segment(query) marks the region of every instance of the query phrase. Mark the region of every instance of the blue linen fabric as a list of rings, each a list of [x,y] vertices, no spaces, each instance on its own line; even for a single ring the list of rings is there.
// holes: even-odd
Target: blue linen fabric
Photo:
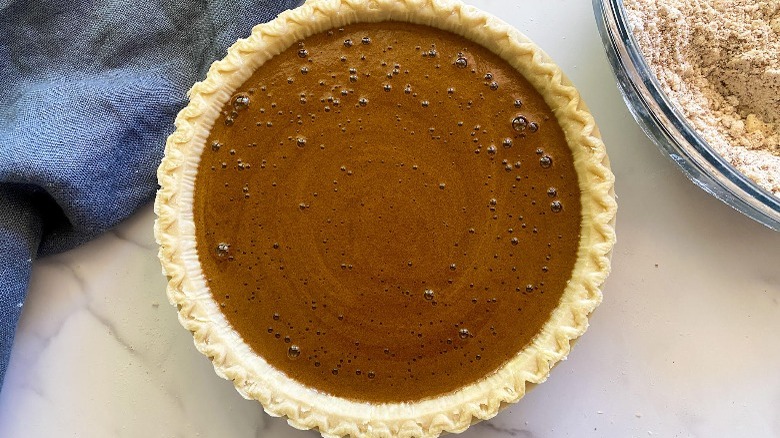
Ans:
[[[156,169],[162,157],[165,139],[172,131],[175,115],[187,103],[186,92],[196,81],[203,79],[210,64],[225,55],[227,47],[237,39],[248,36],[253,25],[273,19],[279,12],[299,5],[303,0],[0,0],[0,385],[6,370],[16,327],[23,306],[33,261],[38,257],[64,251],[90,239],[112,227],[152,199],[157,188]]]

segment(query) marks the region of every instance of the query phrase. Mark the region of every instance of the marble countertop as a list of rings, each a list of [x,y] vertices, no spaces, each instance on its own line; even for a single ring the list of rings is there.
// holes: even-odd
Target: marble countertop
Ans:
[[[604,288],[604,302],[591,318],[591,327],[566,360],[554,369],[549,380],[492,420],[468,429],[464,437],[778,437],[780,428],[780,235],[754,222],[692,185],[644,136],[622,102],[599,39],[589,1],[562,0],[510,2],[503,0],[470,0],[473,5],[493,13],[525,32],[552,56],[577,85],[599,123],[616,175],[619,200],[618,240],[613,259],[613,272]],[[283,420],[266,416],[257,402],[244,400],[229,382],[216,377],[208,359],[195,350],[190,334],[179,325],[174,308],[168,305],[152,232],[154,215],[149,205],[113,231],[73,251],[37,261],[0,399],[0,437],[316,437],[317,433],[293,430]]]

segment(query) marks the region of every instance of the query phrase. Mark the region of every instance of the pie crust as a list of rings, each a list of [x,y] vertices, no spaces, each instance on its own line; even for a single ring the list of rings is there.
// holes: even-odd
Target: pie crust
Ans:
[[[310,0],[299,8],[282,13],[276,20],[256,26],[249,37],[233,44],[225,58],[212,64],[206,79],[190,89],[190,104],[176,116],[176,130],[167,140],[164,158],[158,170],[160,188],[155,202],[155,232],[164,274],[169,278],[167,292],[170,302],[178,306],[179,322],[193,333],[196,348],[212,360],[217,375],[233,381],[242,397],[258,400],[271,416],[286,416],[290,425],[300,429],[316,428],[325,436],[377,436],[432,437],[444,432],[462,432],[474,422],[494,417],[505,404],[519,401],[530,385],[545,381],[553,365],[567,356],[572,342],[586,331],[589,316],[602,299],[600,288],[610,271],[610,256],[615,239],[614,226],[615,214],[614,177],[594,120],[569,80],[543,51],[510,25],[475,8],[454,0]],[[572,276],[556,309],[531,343],[497,371],[452,393],[415,402],[375,404],[355,401],[325,394],[294,381],[254,353],[228,323],[206,284],[198,258],[192,206],[197,169],[208,135],[224,104],[261,64],[309,35],[357,22],[377,22],[389,20],[419,23],[449,31],[487,47],[522,73],[544,98],[553,111],[571,147],[581,192],[582,218],[579,251]]]

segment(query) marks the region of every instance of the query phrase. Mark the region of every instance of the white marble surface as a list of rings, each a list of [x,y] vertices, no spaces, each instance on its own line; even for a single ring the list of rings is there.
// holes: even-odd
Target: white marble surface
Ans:
[[[590,329],[548,381],[494,419],[472,427],[464,437],[779,437],[780,429],[780,234],[758,225],[693,186],[641,133],[619,96],[600,43],[589,2],[582,0],[471,0],[473,4],[514,24],[547,50],[577,84],[600,124],[613,163],[619,197],[618,236],[613,272],[604,289],[604,302],[593,316]],[[190,334],[178,325],[174,309],[167,302],[152,232],[153,215],[150,205],[111,233],[69,253],[37,261],[0,401],[0,437],[315,437],[316,433],[293,430],[283,420],[267,417],[257,403],[240,398],[230,383],[215,376],[208,360],[194,349]]]

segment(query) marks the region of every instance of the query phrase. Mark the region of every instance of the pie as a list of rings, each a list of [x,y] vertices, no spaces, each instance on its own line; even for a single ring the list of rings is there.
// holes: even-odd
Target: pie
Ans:
[[[493,417],[503,405],[521,399],[529,383],[540,383],[586,329],[589,315],[601,300],[600,288],[609,271],[616,207],[608,158],[591,115],[559,68],[533,43],[501,20],[455,1],[341,1],[312,1],[254,29],[250,37],[235,44],[224,59],[213,64],[206,79],[192,88],[189,105],[179,113],[160,168],[155,231],[171,302],[178,306],[180,322],[193,333],[196,347],[211,359],[218,375],[233,381],[242,396],[259,401],[270,415],[285,416],[294,428],[316,428],[325,436],[430,436],[465,430],[472,422]]]

